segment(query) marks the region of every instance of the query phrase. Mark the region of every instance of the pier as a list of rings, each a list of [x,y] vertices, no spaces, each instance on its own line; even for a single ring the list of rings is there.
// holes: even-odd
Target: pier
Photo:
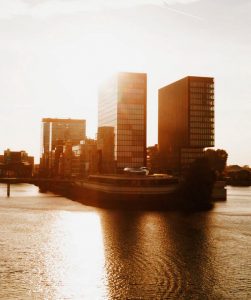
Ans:
[[[6,191],[7,197],[10,197],[11,189],[11,184],[15,184],[22,183],[32,184],[38,186],[43,189],[44,188],[45,190],[50,189],[52,185],[55,186],[59,186],[64,187],[62,186],[68,187],[73,181],[74,180],[65,179],[45,178],[0,178],[0,183],[6,183]]]

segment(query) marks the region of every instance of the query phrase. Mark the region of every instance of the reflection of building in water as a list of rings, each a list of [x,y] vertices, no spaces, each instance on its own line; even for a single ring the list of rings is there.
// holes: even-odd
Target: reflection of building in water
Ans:
[[[179,172],[183,171],[195,159],[203,156],[203,151],[205,147],[214,147],[214,79],[207,77],[195,77],[189,76],[164,87],[159,90],[158,125],[158,140],[161,163],[165,171]]]
[[[140,73],[119,73],[101,87],[99,95],[98,116],[98,126],[100,127],[109,126],[114,128],[114,135],[115,139],[114,146],[114,158],[117,170],[121,170],[125,167],[140,167],[146,165],[146,101],[147,93],[146,89],[147,85],[147,78],[146,74]]]
[[[70,142],[72,145],[76,145],[80,143],[80,141],[85,139],[86,135],[86,121],[77,119],[67,119],[43,118],[42,121],[41,159],[41,171],[46,175],[58,175],[57,171],[59,166],[59,158],[62,152],[64,146],[66,142]]]

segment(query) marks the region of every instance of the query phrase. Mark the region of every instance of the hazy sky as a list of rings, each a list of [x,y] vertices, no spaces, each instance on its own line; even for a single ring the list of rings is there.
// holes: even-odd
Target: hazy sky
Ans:
[[[159,88],[188,75],[209,76],[215,78],[216,144],[216,148],[226,149],[229,154],[228,164],[251,164],[251,0],[109,0],[0,0],[0,152],[7,148],[14,150],[24,149],[38,158],[40,150],[40,129],[42,117],[58,117],[83,118],[87,120],[87,133],[89,137],[95,137],[97,125],[97,93],[99,84],[116,71],[146,72],[148,76],[148,146],[157,143],[157,93]]]

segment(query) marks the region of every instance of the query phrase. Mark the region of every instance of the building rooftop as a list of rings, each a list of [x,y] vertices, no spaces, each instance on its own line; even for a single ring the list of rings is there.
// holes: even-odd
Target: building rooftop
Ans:
[[[177,80],[176,81],[166,85],[160,88],[159,91],[168,87],[172,85],[174,85],[179,82],[186,80],[192,79],[201,80],[205,80],[212,81],[212,83],[214,79],[213,77],[197,76],[187,76],[181,79]]]
[[[53,118],[44,118],[43,117],[42,122],[56,122],[71,123],[75,123],[84,122],[87,120],[81,119],[75,119],[67,118],[69,119]]]

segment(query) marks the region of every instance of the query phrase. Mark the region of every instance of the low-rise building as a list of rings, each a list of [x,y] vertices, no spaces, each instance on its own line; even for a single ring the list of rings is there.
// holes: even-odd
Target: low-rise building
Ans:
[[[12,151],[8,149],[4,151],[4,155],[1,155],[0,167],[1,171],[0,172],[0,176],[5,177],[5,176],[10,177],[32,177],[33,175],[34,161],[34,157],[28,155],[26,151]]]
[[[86,139],[86,140],[82,142],[78,145],[72,147],[73,154],[72,161],[72,176],[75,177],[85,177],[91,174],[96,174],[98,170],[98,156],[97,145],[97,141],[93,139]]]

